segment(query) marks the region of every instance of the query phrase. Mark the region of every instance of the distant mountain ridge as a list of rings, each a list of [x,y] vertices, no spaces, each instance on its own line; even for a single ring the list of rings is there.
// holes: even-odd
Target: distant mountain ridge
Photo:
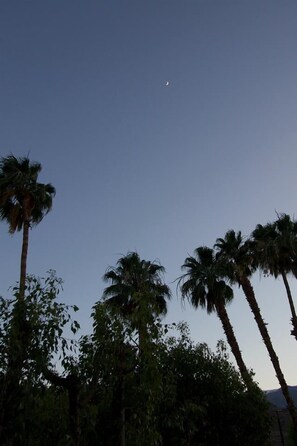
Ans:
[[[284,397],[280,388],[279,389],[275,389],[264,391],[265,394],[268,401],[275,406],[280,409],[288,407],[287,406],[286,401]],[[289,392],[296,406],[297,406],[297,386],[288,386],[289,390]]]

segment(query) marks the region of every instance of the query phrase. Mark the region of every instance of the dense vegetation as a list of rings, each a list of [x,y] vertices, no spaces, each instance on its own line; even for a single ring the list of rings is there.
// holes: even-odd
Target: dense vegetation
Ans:
[[[200,307],[217,314],[238,367],[238,371],[230,364],[224,342],[219,342],[215,354],[205,345],[192,343],[186,324],[163,325],[161,319],[166,313],[171,291],[164,281],[164,267],[158,263],[141,259],[137,252],[129,253],[119,259],[116,266],[108,269],[103,278],[107,284],[101,300],[94,305],[92,314],[93,332],[76,340],[70,333],[76,334],[80,324],[72,316],[79,308],[65,305],[58,300],[62,282],[52,270],[44,279],[26,275],[26,267],[30,227],[39,223],[51,208],[55,190],[52,185],[38,183],[39,163],[31,163],[28,158],[17,158],[11,155],[0,160],[0,218],[8,223],[10,232],[23,231],[19,284],[14,289],[11,298],[0,298],[0,444],[7,445],[107,445],[123,446],[180,445],[265,445],[269,436],[269,416],[265,399],[244,362],[226,307],[233,299],[233,285],[238,284],[243,290],[276,373],[291,415],[293,428],[297,433],[297,417],[280,364],[258,305],[250,279],[253,273],[260,268],[267,275],[279,276],[283,279],[292,315],[292,334],[296,339],[297,321],[293,300],[287,278],[288,274],[297,275],[297,223],[285,214],[278,215],[275,222],[257,226],[250,238],[243,239],[242,235],[231,230],[212,247],[198,247],[192,256],[187,257],[182,267],[183,273],[178,282],[182,297],[188,298],[195,308]]]
[[[224,445],[264,445],[269,431],[269,418],[267,412],[267,404],[262,393],[256,386],[248,392],[238,373],[228,360],[224,342],[219,342],[216,353],[212,353],[206,345],[191,342],[186,324],[166,326],[148,312],[143,316],[146,321],[146,333],[140,351],[139,340],[138,315],[120,318],[108,302],[99,301],[93,308],[93,332],[87,336],[82,336],[77,344],[62,337],[62,329],[69,325],[74,333],[79,325],[69,317],[76,310],[57,302],[61,281],[51,272],[46,279],[27,278],[26,299],[26,316],[27,330],[21,335],[30,337],[24,357],[21,379],[9,401],[1,399],[1,410],[9,414],[2,425],[2,444],[25,445],[95,445]],[[17,345],[18,337],[13,331],[13,320],[16,316],[14,311],[16,299],[7,300],[1,299],[2,318],[0,343],[1,353],[1,383],[4,387],[12,335]],[[53,368],[60,357],[60,370]]]

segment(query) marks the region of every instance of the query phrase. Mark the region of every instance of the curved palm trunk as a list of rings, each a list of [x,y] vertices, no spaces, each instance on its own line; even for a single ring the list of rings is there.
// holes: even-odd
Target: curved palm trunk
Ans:
[[[22,250],[21,255],[20,276],[19,300],[23,300],[25,296],[26,271],[27,267],[27,256],[28,252],[29,236],[29,232],[30,224],[28,219],[27,218],[25,222],[24,220],[23,229],[23,235]]]
[[[227,313],[225,306],[221,304],[216,304],[216,310],[218,315],[220,319],[228,342],[230,346],[232,352],[234,356],[243,380],[247,388],[250,389],[254,383],[253,382],[251,377],[243,360],[236,337],[235,336],[234,331]]]
[[[266,326],[264,322],[258,305],[255,296],[253,288],[248,278],[243,275],[239,275],[238,280],[239,284],[241,285],[249,305],[256,321],[259,330],[270,357],[272,363],[278,380],[284,396],[286,400],[289,412],[292,419],[295,432],[297,433],[297,418],[296,409],[294,405],[293,401],[289,393],[288,386],[286,382],[282,371],[279,362],[279,360],[274,349]]]
[[[297,341],[297,318],[294,304],[290,288],[285,272],[282,269],[281,272],[282,277],[286,290],[289,304],[291,312],[292,317],[291,319],[293,327],[293,329],[291,332],[291,333],[295,338]]]

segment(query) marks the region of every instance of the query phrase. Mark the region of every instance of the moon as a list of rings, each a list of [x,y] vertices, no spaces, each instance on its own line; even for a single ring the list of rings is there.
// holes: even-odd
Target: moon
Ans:
[[[170,82],[168,81],[167,82],[166,80],[165,85],[167,88],[170,84]]]

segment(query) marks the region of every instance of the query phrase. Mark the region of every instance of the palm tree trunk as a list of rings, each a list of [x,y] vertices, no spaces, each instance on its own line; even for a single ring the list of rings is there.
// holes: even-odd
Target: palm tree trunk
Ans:
[[[291,333],[295,338],[297,341],[297,318],[294,304],[290,288],[285,272],[282,269],[281,272],[282,277],[286,290],[289,304],[291,312],[292,317],[291,319],[293,327],[293,329],[291,332]]]
[[[116,446],[122,446],[123,442],[125,438],[125,424],[123,418],[123,411],[124,407],[123,402],[123,376],[120,370],[119,371],[120,375],[116,378],[115,383],[112,394],[111,414],[112,422],[112,443]]]
[[[21,407],[21,403],[23,396],[23,392],[20,384],[22,375],[22,369],[27,356],[29,341],[31,338],[30,328],[26,320],[25,300],[17,300],[13,308],[11,324],[7,348],[7,365],[6,372],[2,378],[2,385],[0,401],[0,444],[14,444],[13,439],[15,435],[16,427],[15,418],[18,418]]]
[[[272,363],[278,380],[284,396],[286,400],[289,412],[292,419],[293,424],[295,432],[297,433],[297,418],[296,409],[294,405],[293,401],[289,393],[288,386],[286,382],[282,371],[279,362],[279,360],[273,347],[268,331],[261,314],[260,309],[257,303],[252,285],[247,277],[242,274],[238,279],[239,284],[241,285],[249,305],[256,321],[259,330],[270,357]]]
[[[20,278],[19,299],[24,301],[25,293],[26,273],[27,265],[28,243],[29,245],[29,232],[30,224],[29,219],[24,220],[23,229],[23,237],[22,248],[21,257],[20,274]]]
[[[234,356],[243,380],[247,388],[247,389],[251,389],[254,383],[253,382],[251,376],[248,371],[243,359],[236,337],[225,307],[223,304],[216,304],[216,310],[218,315],[220,319],[228,342],[230,346],[232,352]]]
[[[69,428],[73,444],[73,446],[79,446],[80,440],[79,418],[78,401],[79,387],[76,375],[70,375],[68,390],[69,414]]]
[[[41,371],[45,379],[55,386],[60,387],[66,389],[68,394],[68,423],[69,435],[71,439],[71,444],[74,446],[79,446],[80,442],[79,409],[80,383],[76,374],[70,374],[65,377],[59,376],[56,372],[49,369],[47,365],[41,362],[39,365]]]
[[[125,425],[126,427],[125,415],[125,411],[126,411],[122,401],[121,416],[121,446],[126,446],[126,432]]]
[[[138,325],[137,329],[138,333],[138,351],[139,356],[140,368],[142,368],[144,361],[145,363],[145,358],[147,353],[148,337],[148,328],[147,324],[145,320],[141,320],[136,324]]]
[[[4,378],[3,389],[3,398],[4,404],[1,408],[0,422],[5,426],[9,426],[13,417],[18,413],[18,409],[21,398],[20,380],[21,378],[23,365],[26,359],[27,351],[31,338],[30,326],[26,320],[25,283],[26,285],[26,270],[28,247],[30,222],[28,217],[26,217],[23,226],[23,238],[21,255],[20,274],[20,281],[18,299],[14,307],[8,349],[8,359],[7,370]],[[8,430],[8,435],[13,436],[14,432]],[[1,436],[1,427],[0,429],[0,438]]]

